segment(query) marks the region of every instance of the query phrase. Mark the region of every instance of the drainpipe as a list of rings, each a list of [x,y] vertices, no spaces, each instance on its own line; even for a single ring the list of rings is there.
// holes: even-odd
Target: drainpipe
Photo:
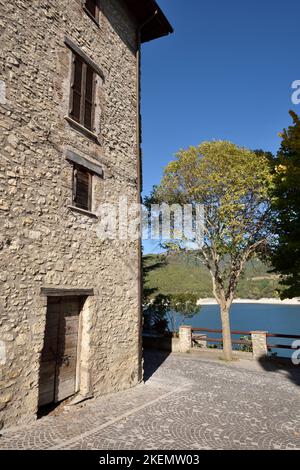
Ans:
[[[141,35],[143,28],[155,18],[158,13],[158,9],[151,16],[138,27],[137,32],[137,41],[136,64],[136,94],[137,100],[136,135],[136,144],[137,148],[136,152],[137,156],[137,187],[138,191],[137,198],[137,203],[141,205],[142,179],[141,147],[142,138],[141,125],[141,114],[140,110],[141,104]],[[142,260],[142,250],[141,235],[138,242],[138,288],[139,322],[139,342],[138,346],[139,350],[139,363],[138,380],[140,383],[143,379],[143,344],[142,339],[143,317],[142,305],[143,295],[143,283]],[[141,217],[140,219],[140,228],[141,226]]]

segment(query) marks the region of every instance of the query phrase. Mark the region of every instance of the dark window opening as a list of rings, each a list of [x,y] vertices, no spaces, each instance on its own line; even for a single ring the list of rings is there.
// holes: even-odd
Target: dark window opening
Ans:
[[[92,174],[87,170],[81,167],[74,166],[73,187],[73,205],[84,210],[91,211],[92,207]]]
[[[98,22],[99,20],[99,0],[86,0],[84,4],[86,10],[92,17],[94,19]]]
[[[93,132],[95,101],[95,71],[86,63],[77,54],[73,53],[73,65],[71,89],[71,96],[70,117],[77,122],[89,130]]]

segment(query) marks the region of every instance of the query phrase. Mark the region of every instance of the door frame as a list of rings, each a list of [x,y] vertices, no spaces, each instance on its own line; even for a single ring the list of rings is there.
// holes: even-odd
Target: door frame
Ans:
[[[75,394],[79,392],[80,390],[81,368],[81,361],[82,341],[83,319],[82,320],[83,308],[84,304],[86,300],[86,298],[82,297],[82,304],[79,312],[78,325],[78,331],[77,348],[76,361],[75,382]]]
[[[81,303],[78,318],[78,340],[76,358],[75,383],[75,388],[74,395],[80,392],[81,384],[81,358],[82,348],[83,326],[83,314],[84,306],[88,298],[89,297],[94,296],[94,290],[87,288],[74,288],[76,289],[68,288],[41,288],[41,296],[43,297],[46,304],[44,320],[46,326],[47,311],[48,297],[81,297]],[[43,347],[45,336],[45,327],[43,333],[43,337],[41,352]],[[38,387],[37,396],[37,410],[39,406],[38,404],[39,398],[39,389]],[[40,367],[38,371],[39,374]]]

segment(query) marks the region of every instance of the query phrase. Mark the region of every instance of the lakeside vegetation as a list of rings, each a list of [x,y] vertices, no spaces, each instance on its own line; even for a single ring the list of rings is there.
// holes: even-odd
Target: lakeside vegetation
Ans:
[[[207,270],[192,252],[166,256],[162,255],[147,255],[143,257],[144,267],[144,285],[146,290],[154,297],[160,294],[165,295],[188,294],[197,296],[197,298],[208,298],[213,297],[213,291],[211,278]],[[240,298],[254,299],[278,297],[279,282],[278,277],[269,272],[271,268],[257,259],[253,259],[246,264],[244,272],[239,282],[236,295]]]

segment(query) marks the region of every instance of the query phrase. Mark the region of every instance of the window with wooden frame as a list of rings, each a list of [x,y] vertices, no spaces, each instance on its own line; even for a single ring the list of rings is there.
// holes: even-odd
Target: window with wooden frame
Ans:
[[[85,0],[84,3],[84,9],[92,19],[96,21],[96,23],[99,23],[100,2],[100,1],[101,0]]]
[[[92,179],[93,177],[91,172],[82,167],[75,165],[73,172],[73,204],[74,206],[87,211],[92,211]]]
[[[93,131],[94,124],[95,104],[95,92],[96,74],[91,66],[87,63],[77,54],[73,51],[73,60],[70,103],[70,117],[77,122],[90,131]]]

